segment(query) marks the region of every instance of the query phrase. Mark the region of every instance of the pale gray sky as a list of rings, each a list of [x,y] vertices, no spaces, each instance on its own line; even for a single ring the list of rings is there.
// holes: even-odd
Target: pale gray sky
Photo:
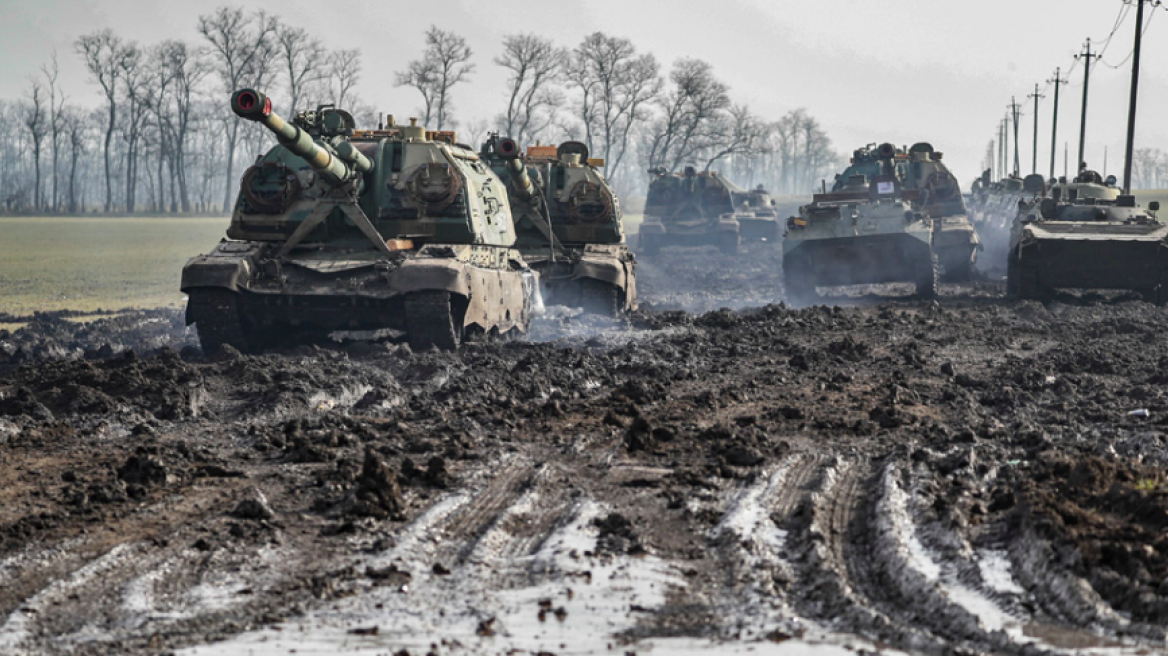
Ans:
[[[573,46],[588,32],[600,30],[632,39],[641,50],[654,52],[665,66],[683,55],[706,59],[732,88],[735,100],[748,102],[762,117],[777,118],[788,110],[803,106],[820,119],[841,153],[871,141],[931,141],[965,182],[977,175],[989,140],[1013,95],[1027,107],[1021,126],[1023,172],[1031,170],[1032,102],[1025,97],[1061,65],[1065,73],[1087,37],[1101,41],[1110,34],[1122,0],[831,0],[669,0],[588,0],[577,2],[435,0],[328,3],[317,0],[243,1],[231,4],[277,12],[288,22],[317,32],[330,48],[362,48],[365,68],[357,93],[381,111],[404,116],[420,105],[415,92],[393,86],[393,73],[422,50],[424,30],[432,23],[467,36],[479,68],[471,83],[456,88],[456,113],[464,121],[496,115],[504,106],[503,71],[493,64],[503,33],[535,32]],[[145,45],[167,37],[197,41],[196,17],[224,3],[183,1],[9,0],[0,23],[0,98],[15,99],[56,48],[66,91],[76,103],[97,104],[100,100],[71,47],[77,36],[106,26]],[[1108,170],[1121,174],[1130,67],[1096,66],[1092,71],[1087,160],[1102,169],[1104,145],[1109,147]],[[1168,101],[1168,16],[1160,9],[1145,38],[1137,146],[1168,148],[1168,130],[1162,109]],[[1062,93],[1058,171],[1062,169],[1062,141],[1070,141],[1072,161],[1077,147],[1082,68],[1078,66]],[[1131,51],[1134,8],[1106,51],[1105,62],[1118,65]],[[1040,108],[1039,171],[1046,171],[1050,145],[1051,93]]]

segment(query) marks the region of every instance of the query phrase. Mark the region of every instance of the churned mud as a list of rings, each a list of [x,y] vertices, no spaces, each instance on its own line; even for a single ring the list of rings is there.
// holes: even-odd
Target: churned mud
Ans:
[[[415,353],[391,341],[337,341],[257,356],[204,356],[176,311],[150,311],[80,323],[63,316],[5,317],[26,327],[0,337],[0,653],[255,653],[481,654],[692,653],[1155,654],[1168,649],[1168,394],[1168,310],[1126,297],[1007,303],[996,281],[942,286],[939,300],[923,303],[894,288],[834,291],[820,308],[784,307],[776,245],[752,244],[733,262],[712,250],[667,250],[640,266],[644,311],[616,323],[553,308],[527,341],[469,345],[456,353]]]

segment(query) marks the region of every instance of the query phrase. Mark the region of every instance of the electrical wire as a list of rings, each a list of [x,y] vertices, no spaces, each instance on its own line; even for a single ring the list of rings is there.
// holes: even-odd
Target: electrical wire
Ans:
[[[1099,62],[1105,66],[1112,69],[1117,69],[1125,65],[1131,59],[1134,54],[1134,47],[1123,60],[1118,63],[1113,65],[1107,62],[1102,59],[1102,54],[1101,52]],[[1148,17],[1141,32],[1141,37],[1147,34],[1156,14],[1155,14],[1154,10]],[[1155,7],[1158,5],[1152,5]]]

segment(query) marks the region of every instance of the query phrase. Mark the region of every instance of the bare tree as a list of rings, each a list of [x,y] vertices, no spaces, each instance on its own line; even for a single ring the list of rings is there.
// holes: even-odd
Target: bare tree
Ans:
[[[574,50],[567,65],[566,74],[570,84],[579,89],[582,95],[578,108],[579,116],[584,128],[585,140],[591,151],[606,159],[610,179],[616,178],[629,147],[629,138],[633,128],[647,118],[646,106],[660,91],[662,84],[659,75],[659,65],[651,54],[638,55],[631,41],[597,32],[590,35]]]
[[[280,56],[286,77],[289,91],[289,113],[293,114],[300,109],[305,91],[325,76],[328,64],[326,50],[319,39],[311,36],[302,28],[280,25],[275,32],[276,46]]]
[[[521,143],[529,143],[544,132],[555,121],[555,112],[564,102],[564,95],[554,86],[562,74],[562,67],[568,56],[567,50],[558,47],[550,40],[534,34],[516,34],[505,36],[503,53],[493,61],[510,71],[508,106],[499,123],[501,131]]]
[[[167,127],[170,135],[172,150],[173,176],[178,186],[178,198],[183,213],[188,213],[192,210],[189,189],[187,167],[187,144],[193,124],[195,93],[211,70],[203,50],[178,41],[169,41],[161,45],[165,64],[173,81],[173,111],[168,114]],[[175,197],[172,193],[172,204]]]
[[[343,49],[334,51],[328,56],[327,65],[328,94],[332,102],[343,108],[348,107],[347,101],[351,101],[352,90],[359,79],[362,68],[360,49]]]
[[[62,113],[65,131],[68,136],[70,148],[70,165],[68,177],[68,212],[75,215],[79,210],[77,190],[77,182],[78,162],[85,153],[88,125],[85,115],[82,111],[74,107],[66,107]]]
[[[31,79],[29,89],[25,95],[25,101],[22,119],[22,123],[31,138],[35,172],[35,177],[33,199],[33,208],[39,211],[43,206],[43,202],[41,178],[41,155],[43,141],[49,130],[47,112],[45,105],[47,101],[45,89],[37,79]]]
[[[255,81],[268,65],[267,58],[276,25],[276,20],[261,11],[247,16],[240,8],[220,7],[213,14],[199,16],[198,31],[209,43],[218,68],[218,73],[224,90],[230,93],[242,87],[246,81]],[[227,145],[225,169],[226,180],[231,180],[234,172],[235,151],[238,143],[240,121],[234,119],[228,123],[226,134]],[[228,183],[225,187],[223,211],[228,213],[233,202],[232,186]]]
[[[723,114],[731,104],[728,87],[713,75],[712,67],[704,61],[693,59],[683,59],[676,62],[670,76],[673,87],[658,100],[662,114],[657,123],[654,137],[649,146],[649,167],[661,167],[677,171],[684,163],[692,162],[699,153],[714,146],[723,126]]]
[[[127,111],[122,125],[125,147],[125,208],[127,213],[134,213],[136,206],[136,195],[138,179],[138,168],[141,162],[140,151],[144,125],[150,110],[150,104],[153,94],[152,81],[141,50],[135,48],[133,54],[122,60],[122,76],[126,93]]]
[[[52,152],[51,166],[52,170],[52,193],[49,205],[53,212],[57,212],[59,208],[59,177],[58,168],[60,148],[60,139],[65,130],[64,116],[62,112],[66,99],[58,83],[59,71],[56,51],[54,50],[49,63],[40,68],[46,80],[49,97],[48,101],[50,140]]]
[[[463,37],[432,26],[426,33],[427,46],[422,59],[410,61],[405,70],[397,73],[397,86],[412,86],[422,94],[425,107],[425,121],[427,126],[433,118],[437,120],[436,129],[441,130],[449,124],[453,124],[451,90],[455,85],[466,80],[474,70],[474,64],[468,63],[473,54]]]
[[[110,166],[110,149],[112,137],[116,125],[117,107],[119,98],[118,85],[123,69],[123,60],[134,55],[136,48],[132,43],[123,42],[121,38],[114,35],[111,30],[107,29],[78,38],[75,44],[75,49],[82,57],[90,74],[100,86],[106,99],[108,114],[103,147],[104,169],[106,191],[105,202],[105,212],[110,212],[112,203],[112,172]]]
[[[764,147],[769,127],[753,115],[745,105],[733,105],[719,118],[715,134],[706,152],[707,161],[704,169],[708,170],[716,161],[729,157],[754,154]]]

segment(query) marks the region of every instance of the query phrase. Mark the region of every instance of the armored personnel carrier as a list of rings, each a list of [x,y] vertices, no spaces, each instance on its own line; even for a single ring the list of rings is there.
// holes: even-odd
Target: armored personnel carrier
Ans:
[[[517,232],[516,246],[530,267],[538,271],[546,302],[582,308],[587,312],[612,316],[636,308],[636,262],[626,243],[619,200],[598,169],[601,161],[590,159],[587,145],[572,140],[558,146],[532,146],[524,153],[514,140],[492,135],[480,149],[480,156],[508,185],[508,194]]]
[[[257,351],[279,342],[304,340],[339,330],[402,330],[413,348],[456,348],[466,336],[524,332],[539,301],[538,278],[514,247],[516,235],[504,184],[471,150],[457,144],[453,133],[427,131],[412,119],[409,126],[386,125],[374,130],[358,130],[350,113],[328,106],[301,113],[289,123],[272,111],[270,100],[257,90],[243,89],[233,94],[230,107],[240,118],[257,122],[273,132],[279,142],[245,171],[227,235],[210,253],[192,258],[183,269],[181,289],[189,295],[186,320],[195,324],[205,353],[212,353],[227,344],[243,351]]]
[[[647,194],[644,218],[639,234],[640,251],[649,256],[657,254],[662,247],[671,245],[692,246],[716,245],[723,253],[732,254],[737,252],[740,243],[741,223],[735,213],[735,194],[743,192],[715,171],[698,172],[691,166],[685,169],[683,174],[672,174],[660,168],[649,171],[653,177]]]
[[[931,299],[936,293],[938,270],[932,247],[934,238],[933,221],[923,212],[913,208],[915,193],[904,189],[896,149],[889,143],[874,149],[864,149],[864,173],[850,173],[846,179],[839,175],[831,193],[816,194],[811,204],[801,207],[799,216],[789,218],[783,244],[783,269],[788,299],[794,304],[805,304],[815,300],[817,287],[898,282],[914,282],[918,296]]]
[[[1056,289],[1121,289],[1138,291],[1149,301],[1160,303],[1168,302],[1168,227],[1155,216],[1160,208],[1158,202],[1149,203],[1147,208],[1138,207],[1134,196],[1122,194],[1111,179],[1105,182],[1096,171],[1084,170],[1072,182],[1055,184],[1045,197],[1019,206],[1011,234],[1007,282],[1007,294],[1025,299],[1043,299]]]
[[[1032,174],[1023,179],[1010,177],[994,183],[984,184],[980,194],[980,201],[971,213],[975,227],[982,244],[984,258],[992,268],[1005,266],[1009,249],[1011,227],[1018,212],[1020,203],[1031,203],[1043,197],[1047,190],[1047,181],[1041,174]],[[987,173],[983,180],[989,177]]]

